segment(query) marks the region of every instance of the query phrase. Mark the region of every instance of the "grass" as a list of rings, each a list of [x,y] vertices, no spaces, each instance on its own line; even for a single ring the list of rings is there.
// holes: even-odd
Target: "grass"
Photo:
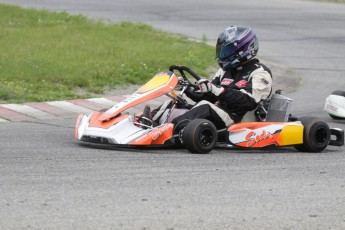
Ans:
[[[208,75],[206,70],[210,65],[214,65],[214,49],[203,42],[194,42],[183,36],[158,31],[147,25],[139,23],[135,24],[127,22],[117,23],[110,23],[88,19],[83,16],[72,16],[66,13],[54,13],[43,10],[26,9],[18,7],[0,4],[0,45],[1,49],[0,58],[0,101],[9,102],[45,101],[87,97],[93,94],[102,94],[116,86],[130,84],[142,84],[152,77],[157,72],[168,69],[171,64],[187,65],[202,75]]]

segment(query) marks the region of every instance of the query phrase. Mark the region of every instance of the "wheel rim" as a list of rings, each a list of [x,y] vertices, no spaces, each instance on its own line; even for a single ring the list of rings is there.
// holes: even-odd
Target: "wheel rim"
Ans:
[[[320,145],[324,144],[327,140],[328,134],[327,130],[324,128],[319,128],[316,132],[315,139],[316,143]]]
[[[206,129],[202,131],[200,135],[200,143],[205,147],[206,147],[212,144],[213,142],[213,134],[211,130]]]

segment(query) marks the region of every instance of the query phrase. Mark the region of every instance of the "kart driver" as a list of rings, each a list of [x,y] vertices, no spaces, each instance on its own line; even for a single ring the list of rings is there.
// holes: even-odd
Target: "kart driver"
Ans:
[[[246,112],[256,109],[260,101],[266,99],[270,96],[272,89],[272,80],[271,71],[256,58],[259,46],[258,40],[255,33],[249,27],[239,26],[230,26],[223,31],[218,37],[216,47],[216,59],[220,67],[212,80],[202,79],[198,81],[200,91],[194,91],[191,86],[184,92],[189,98],[197,103],[188,111],[176,117],[171,121],[175,127],[175,132],[181,130],[192,120],[198,118],[203,118],[212,121],[217,129],[226,128],[233,124],[241,121]],[[153,117],[157,111],[152,111]]]

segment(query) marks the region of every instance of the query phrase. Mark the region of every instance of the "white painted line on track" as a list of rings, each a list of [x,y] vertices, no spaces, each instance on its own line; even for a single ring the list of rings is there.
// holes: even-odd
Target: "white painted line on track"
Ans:
[[[9,121],[1,118],[0,117],[0,122],[7,122]]]
[[[61,109],[75,113],[83,113],[88,114],[93,112],[92,110],[82,107],[83,106],[76,105],[72,103],[65,101],[53,101],[51,102],[47,102],[48,104],[61,108]]]
[[[2,104],[1,106],[3,107],[25,115],[35,118],[39,120],[53,119],[57,119],[60,118],[56,116],[48,113],[31,107],[26,105],[18,104]]]
[[[96,103],[99,104],[103,105],[110,108],[111,107],[117,104],[117,102],[115,102],[106,98],[89,98],[91,99],[86,99],[88,100]]]

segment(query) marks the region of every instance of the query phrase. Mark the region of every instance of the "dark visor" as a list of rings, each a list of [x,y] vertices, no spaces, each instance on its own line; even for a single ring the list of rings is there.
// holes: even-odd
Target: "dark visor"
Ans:
[[[216,51],[216,59],[223,60],[224,60],[230,57],[231,56],[233,56],[236,52],[236,47],[232,46],[217,46]]]

